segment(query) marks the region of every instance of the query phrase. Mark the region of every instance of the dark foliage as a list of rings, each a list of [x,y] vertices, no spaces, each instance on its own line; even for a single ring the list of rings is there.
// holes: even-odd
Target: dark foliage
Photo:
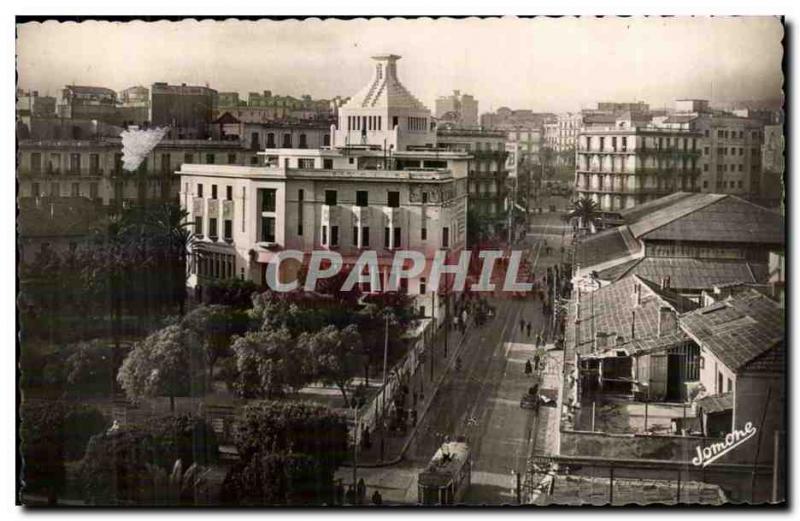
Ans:
[[[347,429],[344,418],[324,407],[306,403],[295,403],[263,401],[249,404],[237,420],[235,432],[235,441],[242,462],[232,469],[227,477],[223,500],[227,502],[241,501],[259,503],[293,504],[301,498],[307,504],[329,502],[333,491],[333,478],[335,470],[347,456]],[[282,468],[283,474],[277,473],[277,468]]]
[[[148,464],[170,472],[179,458],[186,467],[194,463],[202,465],[216,463],[218,459],[218,442],[210,426],[201,418],[189,415],[154,417],[142,425],[126,425],[95,436],[90,440],[84,457],[80,465],[79,474],[86,498],[93,502],[103,504],[126,502],[145,503],[153,501],[152,473]]]
[[[208,282],[203,285],[203,303],[207,305],[220,305],[229,306],[241,309],[246,309],[250,307],[252,303],[252,295],[258,291],[258,286],[252,281],[234,278],[230,279],[213,280]]]

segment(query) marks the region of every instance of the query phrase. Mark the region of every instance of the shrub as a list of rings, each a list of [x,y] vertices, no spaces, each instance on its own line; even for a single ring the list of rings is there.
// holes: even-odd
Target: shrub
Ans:
[[[64,445],[63,436],[65,424],[65,408],[61,402],[35,401],[22,404],[20,433],[21,439],[23,486],[25,492],[36,492],[46,494],[50,502],[54,502],[64,487],[66,479]]]
[[[319,463],[308,455],[287,453],[277,453],[275,454],[263,454],[237,464],[227,475],[221,489],[221,503],[231,505],[295,505],[302,506],[324,503],[330,496],[327,484],[319,481],[321,471]]]

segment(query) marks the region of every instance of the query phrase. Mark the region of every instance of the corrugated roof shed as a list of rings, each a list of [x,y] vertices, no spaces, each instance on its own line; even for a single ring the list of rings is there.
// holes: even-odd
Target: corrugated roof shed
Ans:
[[[637,237],[643,236],[644,240],[667,240],[768,244],[783,244],[785,235],[783,219],[780,214],[733,196],[726,196],[708,204],[698,204],[694,210],[684,212],[676,208],[679,204],[656,213],[679,211],[683,214],[670,219],[658,226],[650,226],[649,230],[644,229],[641,221],[631,226],[633,234]]]
[[[580,266],[591,266],[633,254],[637,251],[632,247],[635,243],[630,236],[630,233],[625,226],[602,231],[596,234],[585,237],[579,242],[577,250],[577,261]]]
[[[679,320],[681,328],[693,338],[699,345],[713,353],[721,362],[734,371],[742,369],[762,355],[783,343],[785,336],[785,320],[784,313],[777,303],[757,291],[750,289],[725,300],[683,315]]]
[[[672,204],[647,214],[628,225],[634,237],[638,238],[650,233],[696,211],[720,200],[728,196],[718,194],[692,194],[692,196],[678,200]]]
[[[678,201],[694,196],[692,192],[678,192],[625,209],[618,211],[619,215],[629,224],[634,222],[646,216],[655,211],[673,204]]]
[[[635,274],[652,281],[658,281],[663,277],[670,277],[670,287],[685,290],[698,290],[711,288],[716,285],[736,283],[765,283],[767,266],[763,264],[752,264],[745,261],[685,258],[672,258],[646,257],[642,259],[637,259],[602,271],[598,274],[601,279],[614,281],[620,279],[629,274]]]
[[[728,393],[718,394],[707,396],[697,400],[696,401],[697,406],[702,408],[707,413],[713,414],[733,409],[733,392],[726,392]]]
[[[676,294],[670,290],[662,290],[652,283],[636,276],[630,276],[595,291],[591,294],[582,294],[581,299],[580,322],[575,326],[575,305],[570,306],[566,330],[566,342],[571,346],[575,345],[576,328],[579,335],[578,353],[584,354],[591,352],[593,343],[592,332],[592,316],[594,316],[594,331],[606,334],[616,333],[620,342],[624,344],[632,339],[633,310],[635,310],[635,325],[633,339],[643,340],[657,337],[659,309],[663,306],[673,307],[678,313],[695,309],[697,304]],[[641,287],[641,304],[637,304],[634,289],[637,285]],[[690,338],[679,331],[674,331],[683,340]]]

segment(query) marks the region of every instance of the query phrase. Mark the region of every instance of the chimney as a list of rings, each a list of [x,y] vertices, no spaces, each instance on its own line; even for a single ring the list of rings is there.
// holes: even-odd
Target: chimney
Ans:
[[[657,334],[659,338],[665,335],[677,331],[677,318],[671,308],[667,306],[661,306],[659,309],[657,328]]]

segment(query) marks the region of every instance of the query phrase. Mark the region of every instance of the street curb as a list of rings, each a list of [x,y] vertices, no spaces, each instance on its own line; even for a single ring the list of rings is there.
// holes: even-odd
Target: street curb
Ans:
[[[401,462],[404,458],[405,453],[413,440],[416,434],[420,424],[421,424],[434,401],[444,379],[449,372],[452,365],[464,347],[468,332],[473,328],[470,325],[465,331],[462,338],[452,359],[446,366],[447,370],[442,373],[436,383],[435,388],[427,405],[419,416],[417,421],[402,448],[398,456],[390,460],[384,462],[363,464],[359,463],[355,468],[381,468],[395,465]],[[352,468],[352,464],[348,462],[341,465],[345,467]]]

